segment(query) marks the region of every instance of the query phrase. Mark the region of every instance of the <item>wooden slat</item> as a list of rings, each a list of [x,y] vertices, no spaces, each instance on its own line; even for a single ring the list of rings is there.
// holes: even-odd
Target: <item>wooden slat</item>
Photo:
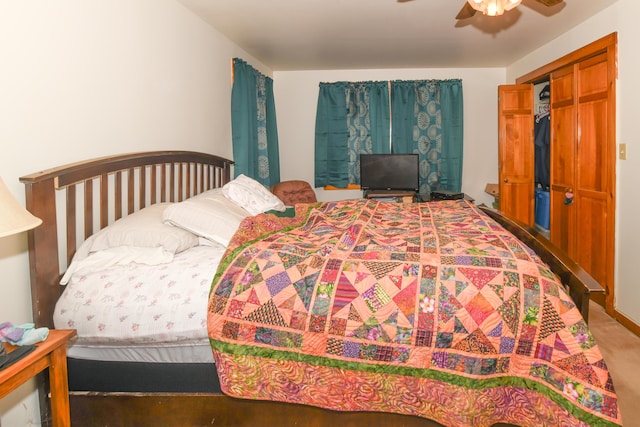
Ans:
[[[160,188],[161,195],[160,200],[162,202],[166,202],[167,200],[167,164],[163,164],[159,166],[161,167]]]
[[[180,163],[177,163],[178,183],[177,187],[178,189],[177,200],[178,202],[183,200],[183,196],[184,176],[184,164]]]
[[[206,165],[202,165],[201,172],[201,179],[200,177],[201,187],[200,192],[203,192],[208,190],[209,189],[208,182],[208,173],[209,169]]]
[[[139,209],[141,209],[146,206],[146,168],[142,168],[138,171],[140,171],[139,180]]]
[[[103,173],[100,177],[100,198],[101,202],[99,207],[100,211],[100,228],[102,229],[108,225],[108,202],[109,194],[108,175]]]
[[[66,195],[66,255],[67,265],[69,265],[76,250],[77,233],[76,230],[77,225],[76,206],[76,186],[71,186],[67,188]]]
[[[115,172],[114,187],[114,220],[119,220],[122,216],[122,175],[121,171]]]
[[[134,168],[129,168],[128,171],[127,194],[127,213],[130,214],[134,212],[135,206],[135,172]]]
[[[93,217],[94,219],[93,211],[94,213],[93,204],[93,183],[92,179],[89,179],[84,182],[84,211],[83,215],[84,227],[84,239],[86,239],[93,234]]]
[[[201,187],[201,179],[202,181],[201,174],[201,169],[199,164],[194,164],[193,167],[193,188],[194,194],[198,194],[202,192]]]
[[[151,169],[151,177],[150,175],[151,183],[151,187],[150,204],[152,205],[156,204],[157,196],[157,190],[158,186],[157,177],[157,166],[152,164]]]
[[[192,164],[190,163],[186,163],[185,166],[185,181],[184,179],[185,185],[185,199],[191,197],[192,193],[191,194],[192,186],[192,179],[191,168]]]
[[[175,163],[172,162],[170,165],[169,172],[169,178],[170,182],[169,189],[170,192],[169,197],[169,201],[174,203],[175,199]]]

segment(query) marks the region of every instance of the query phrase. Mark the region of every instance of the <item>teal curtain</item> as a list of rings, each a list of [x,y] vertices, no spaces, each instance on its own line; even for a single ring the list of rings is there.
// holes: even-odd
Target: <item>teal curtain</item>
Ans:
[[[349,184],[359,184],[359,155],[365,153],[390,153],[390,120],[388,86],[387,82],[340,82],[336,83],[320,83],[316,121],[315,156],[315,187],[322,187],[328,185],[344,188]]]
[[[343,188],[348,184],[348,159],[349,159],[347,142],[349,133],[348,132],[346,117],[347,106],[346,101],[346,89],[344,84],[326,84],[320,83],[316,120],[315,143],[315,187],[323,187],[327,185],[333,185]]]
[[[233,61],[234,71],[234,78],[231,103],[232,121],[232,134],[234,163],[234,172],[235,176],[243,174],[252,178],[268,187],[280,182],[279,151],[274,97],[273,90],[273,80],[259,72],[244,61],[235,57]]]
[[[392,135],[392,152],[400,154],[418,153],[420,169],[420,195],[427,196],[434,190],[461,191],[462,183],[463,141],[463,100],[461,79],[445,80],[393,81],[391,85]]]

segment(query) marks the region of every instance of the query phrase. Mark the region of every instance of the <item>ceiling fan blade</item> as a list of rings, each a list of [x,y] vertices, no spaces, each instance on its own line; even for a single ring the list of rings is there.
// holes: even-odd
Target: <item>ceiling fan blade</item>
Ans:
[[[549,7],[554,6],[558,4],[563,2],[563,0],[536,0],[537,2]]]
[[[466,0],[464,5],[455,18],[459,20],[463,19],[467,19],[475,15],[476,11]]]

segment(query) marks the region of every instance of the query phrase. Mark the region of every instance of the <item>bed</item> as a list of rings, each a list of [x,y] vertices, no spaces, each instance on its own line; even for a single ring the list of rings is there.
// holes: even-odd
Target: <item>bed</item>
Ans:
[[[446,385],[441,376],[462,367],[469,390],[478,389],[474,374],[493,379],[504,374],[504,362],[494,355],[463,359],[446,354],[451,344],[474,322],[490,319],[487,303],[492,297],[475,297],[471,317],[440,314],[430,320],[420,313],[435,312],[441,300],[455,306],[456,278],[447,284],[450,294],[420,294],[421,311],[411,312],[410,298],[427,278],[412,282],[422,267],[413,265],[425,248],[433,259],[440,257],[437,231],[430,238],[404,239],[405,252],[392,254],[390,230],[406,227],[398,219],[403,205],[363,200],[347,202],[297,205],[294,216],[277,213],[247,215],[224,248],[197,244],[174,255],[180,263],[193,250],[204,258],[205,271],[186,276],[210,275],[206,288],[217,270],[208,302],[208,349],[216,363],[196,355],[159,356],[160,350],[142,362],[134,350],[128,360],[70,353],[69,366],[72,420],[82,425],[154,425],[162,418],[163,425],[286,425],[327,425],[338,422],[348,425],[452,425],[468,425],[469,417],[454,421],[446,410],[456,391],[450,389],[437,394],[442,401],[418,409],[419,395],[406,390],[432,390]],[[59,283],[73,256],[83,249],[83,244],[119,220],[158,204],[181,204],[230,183],[232,162],[210,154],[176,151],[128,154],[78,163],[21,177],[26,187],[27,209],[44,220],[42,226],[28,233],[35,323],[53,328],[54,311],[63,289]],[[454,227],[445,235],[474,223],[528,262],[545,261],[558,276],[544,270],[537,286],[552,293],[551,303],[543,305],[551,322],[544,329],[548,342],[554,334],[565,337],[553,348],[525,349],[536,341],[503,340],[522,352],[535,351],[545,363],[526,366],[526,380],[514,380],[514,387],[530,382],[550,391],[549,416],[578,417],[604,425],[621,424],[614,391],[605,364],[586,327],[589,292],[600,289],[585,272],[525,227],[502,217],[499,212],[479,208],[463,201],[455,214],[448,202],[407,205],[414,219],[425,218]],[[240,267],[252,253],[262,260],[254,266],[276,265],[272,245],[301,258],[305,250],[316,255],[296,267],[292,256],[284,257],[291,268],[308,271],[322,269],[322,253],[312,249],[315,242],[328,249],[325,238],[343,245],[341,252],[357,246],[361,259],[388,251],[395,269],[402,264],[400,273],[376,266],[379,281],[397,284],[399,293],[378,287],[359,291],[343,283],[331,308],[320,300],[325,293],[310,288],[295,296],[280,280],[281,275],[260,283]],[[557,366],[550,368],[553,351],[567,351],[567,355],[584,362],[572,371],[568,395]],[[360,228],[348,224],[346,219],[376,217],[384,219],[377,238],[364,245]],[[435,319],[451,330],[429,337],[424,327],[419,335],[421,358],[413,355],[411,324],[427,324]],[[515,410],[510,416],[478,418],[478,425],[532,423]],[[469,352],[488,340],[499,341],[507,335],[493,328],[482,341],[477,333],[465,341]],[[382,381],[396,391],[401,405],[388,402],[371,386]],[[298,350],[323,328],[325,346],[314,346],[312,355],[304,355]],[[378,322],[356,317],[388,309],[392,300],[397,310]],[[428,362],[441,371],[434,377],[415,374],[416,364]],[[451,241],[447,258],[455,267],[465,249]],[[466,257],[467,269],[491,257],[482,251]],[[43,424],[47,426],[46,378],[41,379]],[[542,293],[534,297],[536,285],[529,283],[527,303],[549,299]],[[350,401],[329,392],[348,390],[347,384],[357,385]],[[190,350],[202,343],[201,334],[197,339],[183,331]],[[599,374],[585,386],[583,366]],[[467,241],[481,238],[472,227],[465,230]],[[584,402],[578,405],[568,397],[576,388]],[[499,220],[529,247],[525,246],[489,217]],[[566,343],[572,335],[588,348]],[[392,375],[383,381],[377,374],[390,369]],[[349,260],[354,275],[361,274],[354,260]],[[66,319],[67,326],[82,329],[83,325]],[[331,378],[341,378],[340,384],[325,383]],[[561,279],[572,298],[555,281]],[[304,383],[296,380],[303,373],[309,376]],[[494,402],[495,396],[484,395],[485,402]],[[488,280],[482,287],[488,289],[495,284]],[[527,336],[535,336],[534,328],[528,328]],[[522,393],[524,399],[541,396]],[[271,291],[280,296],[264,299]],[[94,373],[104,375],[86,382]],[[305,278],[298,285],[312,286]],[[134,344],[119,345],[128,351]]]

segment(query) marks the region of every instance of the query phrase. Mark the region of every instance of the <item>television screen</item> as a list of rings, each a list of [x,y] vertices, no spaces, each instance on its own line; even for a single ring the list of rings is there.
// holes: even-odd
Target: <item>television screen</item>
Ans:
[[[419,191],[419,165],[418,154],[360,154],[360,178],[361,188],[363,191],[376,190],[402,190]]]

